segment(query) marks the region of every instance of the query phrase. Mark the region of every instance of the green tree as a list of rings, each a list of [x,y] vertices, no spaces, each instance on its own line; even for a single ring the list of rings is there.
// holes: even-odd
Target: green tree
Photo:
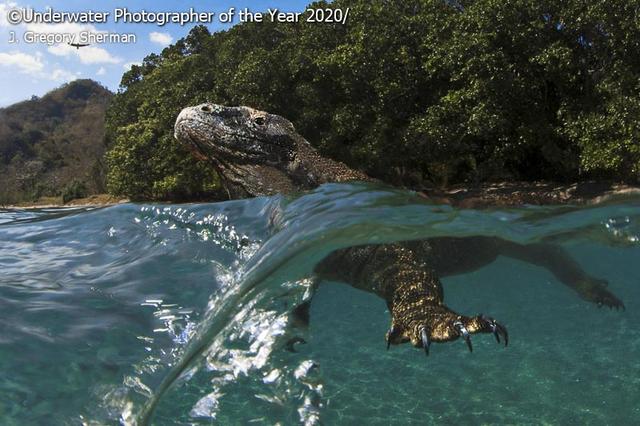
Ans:
[[[109,184],[110,190],[137,198],[163,198],[201,196],[216,186],[213,172],[205,165],[196,162],[171,138],[174,119],[183,107],[207,101],[233,105],[243,104],[283,115],[323,153],[392,183],[414,186],[503,179],[540,179],[571,180],[598,176],[636,182],[640,176],[640,143],[638,139],[640,76],[638,1],[572,0],[565,2],[519,0],[399,1],[339,0],[313,3],[311,7],[351,8],[347,25],[300,22],[296,24],[246,23],[212,35],[203,27],[196,27],[188,36],[126,73],[108,114],[107,131],[111,142]]]

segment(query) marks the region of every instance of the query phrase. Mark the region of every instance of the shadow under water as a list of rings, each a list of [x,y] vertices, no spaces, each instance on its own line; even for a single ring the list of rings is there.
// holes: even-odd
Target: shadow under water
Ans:
[[[0,415],[6,424],[144,423],[145,414],[156,424],[244,424],[248,422],[326,424],[630,423],[640,421],[640,365],[635,361],[640,353],[638,322],[640,231],[640,199],[632,198],[591,208],[533,207],[519,209],[463,210],[427,204],[412,193],[368,184],[329,184],[297,197],[270,197],[220,203],[160,206],[127,204],[102,209],[43,212],[0,210]],[[474,272],[443,279],[446,303],[454,310],[467,313],[488,312],[509,327],[510,347],[497,346],[490,335],[474,337],[474,352],[470,354],[461,341],[432,345],[431,357],[405,344],[385,351],[384,334],[390,323],[384,300],[340,283],[321,283],[312,302],[310,328],[294,327],[292,310],[313,293],[312,270],[316,263],[335,249],[363,243],[379,243],[442,236],[492,235],[523,243],[550,241],[563,245],[591,275],[608,279],[609,289],[626,303],[625,313],[602,309],[582,300],[542,268],[505,258]],[[294,352],[286,348],[294,340]]]

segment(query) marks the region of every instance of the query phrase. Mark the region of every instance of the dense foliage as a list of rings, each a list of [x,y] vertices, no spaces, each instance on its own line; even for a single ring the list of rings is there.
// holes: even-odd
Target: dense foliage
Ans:
[[[88,192],[85,182],[75,179],[68,184],[63,188],[61,195],[63,204],[72,200],[82,198],[88,196]]]
[[[108,103],[113,94],[92,80],[77,80],[51,92],[41,98],[34,98],[0,110],[0,205],[34,200],[42,196],[60,196],[67,186],[75,182],[85,188],[84,193],[104,192],[104,181],[102,159],[106,148],[104,142],[104,118]]]
[[[180,108],[207,100],[225,104],[243,104],[283,115],[293,121],[299,131],[325,154],[395,184],[418,185],[503,179],[537,179],[572,180],[593,177],[635,181],[640,175],[640,54],[640,3],[636,0],[529,1],[474,0],[456,1],[434,0],[401,1],[337,0],[328,4],[320,1],[312,7],[351,7],[347,24],[242,24],[212,35],[203,27],[195,27],[188,36],[126,73],[108,114],[108,135],[114,146],[108,156],[110,190],[136,198],[197,197],[216,188],[211,170],[193,159],[172,140],[172,125]]]

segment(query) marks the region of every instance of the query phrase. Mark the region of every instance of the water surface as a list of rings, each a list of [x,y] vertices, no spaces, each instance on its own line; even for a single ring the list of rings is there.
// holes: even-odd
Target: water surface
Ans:
[[[628,199],[596,207],[531,207],[519,209],[462,210],[428,204],[411,193],[369,185],[326,185],[296,197],[277,197],[193,205],[124,205],[95,209],[0,210],[0,417],[3,424],[128,424],[155,397],[154,425],[202,424],[295,423],[352,424],[628,424],[640,422],[640,338],[638,305],[640,300],[640,199]],[[625,302],[626,312],[601,309],[584,301],[542,268],[505,258],[475,272],[443,279],[446,304],[463,314],[489,313],[507,326],[511,337],[508,349],[496,344],[490,336],[474,336],[473,354],[460,341],[433,346],[429,357],[405,344],[385,351],[384,334],[389,325],[389,314],[382,299],[339,283],[322,283],[313,300],[309,330],[291,328],[291,308],[310,295],[311,272],[315,263],[334,249],[348,245],[450,235],[477,235],[494,235],[520,242],[553,241],[564,246],[591,275],[608,279],[610,290]],[[156,393],[163,379],[173,372],[180,377],[160,398]],[[285,342],[296,336],[306,339],[294,353],[283,349]],[[205,353],[186,362],[196,342],[205,343]]]

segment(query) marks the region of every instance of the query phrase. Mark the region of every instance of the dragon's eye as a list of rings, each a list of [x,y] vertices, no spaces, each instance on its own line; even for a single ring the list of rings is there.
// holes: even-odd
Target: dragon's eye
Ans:
[[[255,123],[261,126],[264,125],[265,121],[264,117],[256,117],[254,120]]]

